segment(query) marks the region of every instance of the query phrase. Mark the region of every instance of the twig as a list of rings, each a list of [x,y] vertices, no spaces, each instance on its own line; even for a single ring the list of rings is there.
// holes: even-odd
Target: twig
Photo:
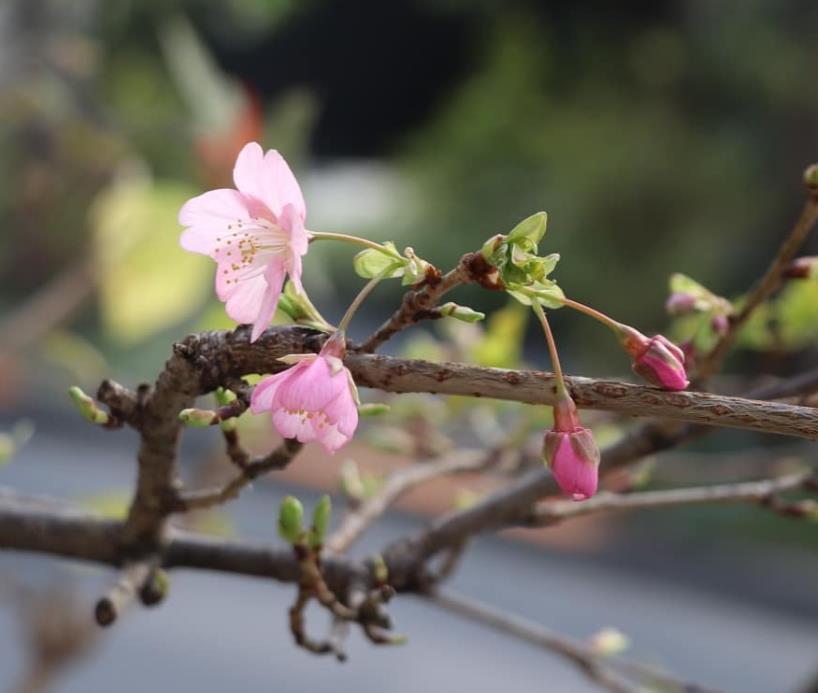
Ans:
[[[728,329],[715,346],[700,363],[696,374],[697,380],[704,381],[720,369],[738,334],[757,307],[767,299],[782,283],[785,270],[803,244],[818,218],[818,192],[810,190],[804,207],[797,221],[784,241],[762,277],[744,302],[740,311],[730,318]]]
[[[538,624],[518,616],[501,611],[479,601],[448,590],[437,590],[421,595],[444,609],[481,624],[494,628],[566,658],[584,673],[602,686],[613,691],[631,693],[641,690],[640,683],[664,686],[674,690],[683,690],[690,693],[714,693],[714,689],[683,681],[663,672],[647,666],[597,654],[583,644],[549,630]]]
[[[437,461],[409,466],[396,471],[389,476],[378,492],[346,515],[338,528],[327,540],[326,547],[331,553],[344,553],[388,507],[396,501],[399,497],[413,488],[437,477],[449,474],[478,471],[491,464],[497,456],[496,451],[491,451],[487,454],[482,451],[461,451]]]
[[[470,281],[467,260],[470,256],[466,255],[456,267],[443,276],[436,270],[432,268],[422,283],[405,294],[398,310],[383,324],[359,347],[362,352],[372,352],[401,330],[426,318],[440,317],[439,313],[434,313],[433,309],[441,297],[459,284]]]
[[[95,608],[95,617],[98,624],[102,626],[108,626],[114,623],[119,616],[133,601],[139,595],[155,567],[156,563],[155,559],[140,561],[127,564],[123,567],[120,578],[107,594],[98,601]]]
[[[782,514],[795,515],[790,509],[790,505],[774,502],[775,494],[790,490],[801,489],[812,477],[812,472],[804,471],[772,479],[677,489],[640,492],[625,494],[604,492],[582,503],[563,500],[545,500],[536,505],[532,512],[530,524],[541,526],[550,525],[562,520],[604,511],[627,510],[712,503],[754,502],[766,505]]]
[[[284,469],[297,455],[304,445],[293,439],[286,439],[277,448],[267,455],[239,464],[241,471],[230,481],[222,487],[192,491],[181,491],[176,495],[174,509],[178,511],[186,511],[207,508],[224,503],[238,496],[242,489],[256,479],[270,471]]]

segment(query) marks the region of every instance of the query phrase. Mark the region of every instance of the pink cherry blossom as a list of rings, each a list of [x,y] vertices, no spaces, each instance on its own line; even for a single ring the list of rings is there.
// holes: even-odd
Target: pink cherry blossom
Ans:
[[[600,453],[590,430],[581,426],[575,404],[567,394],[558,399],[554,407],[554,428],[545,434],[543,452],[545,460],[560,488],[563,492],[578,501],[588,499],[596,493],[598,484],[598,469],[600,461]]]
[[[289,275],[297,290],[301,291],[302,257],[307,251],[309,237],[304,225],[306,213],[304,200],[300,188],[287,163],[276,150],[269,150],[265,155],[259,143],[251,142],[244,146],[237,158],[233,173],[236,189],[221,189],[209,191],[186,202],[180,210],[179,221],[185,228],[180,241],[183,249],[208,255],[217,262],[216,291],[219,299],[225,302],[228,315],[238,323],[252,323],[251,341],[255,341],[268,326],[275,312],[286,275]]]
[[[294,438],[302,442],[318,441],[328,453],[334,453],[351,439],[358,424],[357,390],[348,369],[343,365],[344,343],[342,338],[332,337],[326,343],[319,354],[293,354],[279,359],[293,366],[287,370],[267,377],[256,386],[251,399],[251,412],[256,413],[272,411],[272,423],[284,438]]]

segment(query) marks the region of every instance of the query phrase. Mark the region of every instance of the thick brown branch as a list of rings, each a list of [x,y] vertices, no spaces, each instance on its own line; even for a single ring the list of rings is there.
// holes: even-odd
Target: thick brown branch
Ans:
[[[565,379],[579,407],[617,412],[629,415],[659,417],[685,422],[737,428],[809,438],[818,438],[818,410],[779,403],[763,402],[698,392],[672,392],[610,380],[573,377]],[[486,368],[457,363],[440,363],[356,353],[348,355],[346,363],[359,385],[396,393],[417,392],[484,397],[542,405],[553,405],[555,383],[552,374],[539,371]],[[197,380],[203,391],[213,389],[227,378],[251,373],[276,372],[284,366],[276,359],[288,353],[303,353],[320,349],[321,336],[304,328],[281,327],[269,329],[255,344],[249,344],[247,328],[241,328],[232,332],[212,332],[190,337],[182,344],[190,360],[201,366],[201,380]]]

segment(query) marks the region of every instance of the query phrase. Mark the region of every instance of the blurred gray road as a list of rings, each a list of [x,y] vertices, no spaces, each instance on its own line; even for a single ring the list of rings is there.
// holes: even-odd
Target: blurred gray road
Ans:
[[[307,654],[293,647],[286,626],[286,611],[293,596],[291,587],[255,579],[189,571],[174,572],[170,598],[157,610],[135,609],[104,636],[98,649],[64,675],[58,689],[69,693],[169,691],[201,693],[226,690],[314,692],[318,691],[399,693],[421,691],[486,693],[528,691],[596,691],[565,662],[533,647],[443,613],[413,597],[399,597],[390,605],[398,631],[409,635],[409,644],[400,648],[372,648],[354,630],[349,642],[350,661],[343,665]],[[627,559],[591,562],[490,538],[474,543],[452,587],[576,637],[586,637],[605,626],[617,626],[632,638],[631,657],[663,666],[692,679],[731,691],[767,693],[794,691],[818,668],[818,622],[814,608],[759,606],[720,590],[693,589],[681,579],[669,581],[642,566],[627,568]],[[131,449],[121,432],[113,435],[89,428],[81,439],[67,438],[46,422],[23,454],[0,473],[0,484],[26,492],[72,497],[128,487],[133,475]],[[37,556],[0,553],[0,575],[43,586],[64,578],[77,585],[89,606],[111,578],[108,571]],[[287,491],[264,483],[233,504],[233,515],[242,535],[270,539],[279,498]],[[9,690],[23,663],[12,603],[0,600],[0,690]],[[361,548],[363,552],[420,523],[401,515],[391,515],[371,533]],[[791,577],[796,594],[818,585],[807,572]],[[312,626],[319,634],[326,625],[323,613],[314,614]],[[781,585],[787,581],[786,566],[775,572]],[[312,494],[298,491],[307,504],[313,501]],[[732,566],[738,575],[746,566]]]

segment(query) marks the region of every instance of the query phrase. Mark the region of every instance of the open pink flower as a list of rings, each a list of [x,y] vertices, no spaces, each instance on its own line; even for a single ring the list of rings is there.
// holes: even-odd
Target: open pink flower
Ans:
[[[285,371],[267,377],[255,387],[251,400],[251,412],[256,413],[271,411],[273,424],[284,438],[294,438],[302,442],[318,441],[328,453],[334,453],[351,439],[358,424],[357,390],[350,373],[342,361],[345,351],[343,338],[334,336],[327,341],[319,354],[293,354],[278,359],[294,366]]]
[[[286,275],[289,275],[297,290],[301,292],[302,256],[307,252],[308,236],[304,226],[306,213],[304,200],[299,186],[288,165],[277,151],[269,150],[265,155],[259,144],[252,142],[244,146],[239,154],[233,172],[236,189],[221,189],[210,191],[189,200],[180,210],[179,223],[186,228],[180,237],[183,249],[208,255],[217,262],[216,291],[219,299],[225,302],[228,315],[239,323],[252,323],[251,341],[255,341],[268,326],[275,312]]]
[[[545,459],[561,490],[567,495],[578,501],[588,499],[596,493],[598,484],[598,469],[600,461],[600,453],[590,430],[581,426],[574,402],[566,395],[558,401],[554,408],[554,428],[545,434],[543,452]]]

